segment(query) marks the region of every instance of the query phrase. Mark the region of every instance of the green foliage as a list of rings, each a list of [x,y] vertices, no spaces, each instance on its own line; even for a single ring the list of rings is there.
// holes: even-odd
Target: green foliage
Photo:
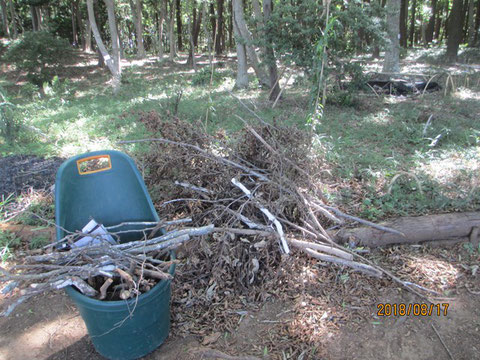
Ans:
[[[368,46],[382,46],[384,24],[382,20],[383,10],[377,2],[367,3],[357,0],[346,2],[331,3],[331,17],[337,20],[329,24],[325,24],[325,9],[315,0],[307,0],[293,3],[288,2],[278,2],[274,8],[271,18],[267,25],[267,29],[273,40],[275,50],[287,64],[293,63],[310,72],[314,66],[314,62],[318,55],[318,50],[327,44],[325,40],[328,36],[328,48],[329,58],[339,58],[360,51],[368,50]],[[326,36],[328,32],[336,34]],[[327,26],[332,28],[326,30]]]
[[[14,201],[14,197],[13,194],[10,194],[10,195],[6,197],[3,195],[1,196],[0,201],[0,221],[2,221],[6,219],[5,216],[5,214],[7,206],[10,202]]]
[[[27,72],[27,77],[30,82],[40,87],[44,82],[48,82],[53,78],[61,64],[71,56],[71,50],[70,46],[66,40],[57,38],[45,31],[27,32],[20,38],[16,40],[9,46],[4,58],[6,61],[14,63],[18,70]]]
[[[224,78],[223,74],[222,74],[218,72],[214,71],[212,77],[212,72],[210,67],[203,67],[202,69],[195,73],[193,77],[192,78],[192,85],[196,86],[201,85],[208,85],[212,78],[212,84],[217,84],[221,82]]]
[[[14,111],[16,106],[10,102],[4,89],[0,87],[0,134],[9,144],[13,144],[19,130],[20,126],[16,120]]]
[[[0,259],[2,263],[4,262],[13,256],[13,248],[14,248],[20,245],[20,238],[16,237],[17,236],[13,233],[8,231],[0,230]]]
[[[40,234],[40,235],[33,237],[30,241],[29,245],[29,249],[33,250],[42,248],[50,243],[50,239],[48,235],[46,234]]]

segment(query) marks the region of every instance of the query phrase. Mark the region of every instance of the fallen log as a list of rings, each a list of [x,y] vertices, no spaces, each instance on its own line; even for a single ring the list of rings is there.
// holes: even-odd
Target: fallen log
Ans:
[[[480,212],[467,212],[465,213],[457,213],[411,217],[404,217],[388,222],[382,223],[383,226],[395,229],[404,234],[404,236],[393,233],[389,233],[370,227],[363,227],[351,229],[342,229],[334,236],[336,241],[340,243],[344,243],[349,242],[356,246],[363,246],[376,247],[397,244],[408,244],[433,243],[440,242],[443,244],[448,244],[463,241],[469,241],[476,247],[479,243],[478,228],[480,228]]]

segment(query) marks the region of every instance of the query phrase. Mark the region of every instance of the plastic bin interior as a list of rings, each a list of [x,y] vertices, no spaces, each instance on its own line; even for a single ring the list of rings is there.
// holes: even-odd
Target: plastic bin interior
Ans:
[[[62,164],[57,173],[55,188],[55,213],[57,226],[61,227],[69,231],[81,230],[85,225],[92,218],[106,226],[116,225],[123,222],[159,222],[158,217],[142,178],[131,158],[125,154],[117,151],[97,151],[79,155],[69,159]],[[120,234],[120,242],[126,242],[141,239],[142,232]],[[57,227],[56,237],[58,241],[67,235],[62,229]],[[125,226],[112,231],[120,231],[134,228],[131,226]],[[139,226],[136,228],[143,228],[146,226]],[[98,164],[103,164],[99,169]]]

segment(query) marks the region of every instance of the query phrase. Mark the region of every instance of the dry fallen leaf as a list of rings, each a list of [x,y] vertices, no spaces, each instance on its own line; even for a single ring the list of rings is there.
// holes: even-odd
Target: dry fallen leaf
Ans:
[[[206,346],[207,345],[215,343],[221,336],[221,334],[220,332],[216,332],[210,335],[205,337],[202,343],[202,345]]]

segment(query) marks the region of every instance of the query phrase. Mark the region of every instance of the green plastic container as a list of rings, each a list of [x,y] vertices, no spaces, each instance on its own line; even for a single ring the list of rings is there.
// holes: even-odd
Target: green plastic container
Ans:
[[[159,220],[142,178],[131,158],[121,152],[113,151],[99,151],[79,155],[64,162],[57,172],[55,191],[57,241],[66,235],[62,228],[71,231],[80,230],[92,218],[106,226],[115,225],[124,222],[159,221]],[[101,301],[87,297],[71,286],[65,290],[77,306],[82,317],[85,322],[92,341],[97,351],[108,359],[134,359],[144,356],[158,347],[168,336],[170,324],[170,300],[171,292],[170,281],[162,280],[148,292],[128,301]],[[133,233],[121,235],[121,242],[137,240],[140,235]],[[134,228],[130,226],[114,229],[118,231]],[[168,271],[174,275],[175,267],[173,264]],[[95,169],[90,165],[96,162]],[[171,258],[176,257],[172,251]]]

